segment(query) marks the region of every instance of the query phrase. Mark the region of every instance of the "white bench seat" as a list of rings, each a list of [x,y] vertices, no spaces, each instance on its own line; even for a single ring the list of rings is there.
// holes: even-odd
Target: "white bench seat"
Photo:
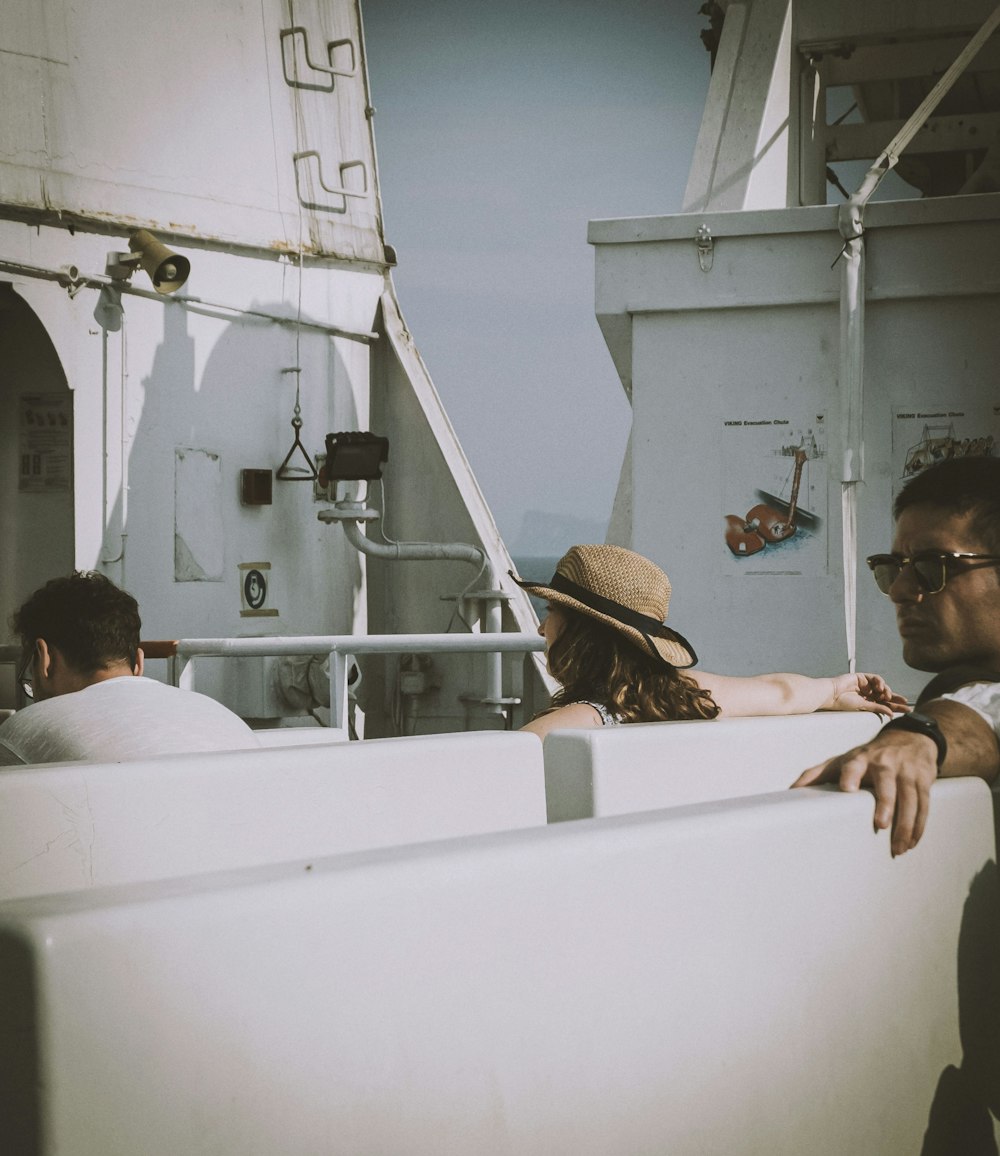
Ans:
[[[544,740],[545,775],[549,822],[611,815],[785,790],[803,770],[870,739],[880,728],[880,717],[868,712],[819,712],[812,714],[655,723],[551,732]]]
[[[934,1109],[937,1152],[967,1152],[940,1095],[957,1081],[987,1129],[990,1112],[976,1099],[997,1088],[990,985],[997,968],[997,884],[990,792],[978,779],[937,784],[931,824],[918,850],[893,861],[886,834],[873,834],[871,796],[818,789],[172,881],[7,902],[0,911],[0,1150],[47,1156],[312,1156],[334,1153],[392,1156],[598,1156],[631,1153],[845,1156],[919,1153]]]
[[[254,734],[259,746],[328,745],[332,743],[349,741],[349,736],[346,728],[318,727],[278,727],[256,730]]]
[[[0,771],[0,899],[183,875],[546,823],[541,749],[535,735],[498,732],[471,733],[168,756],[111,764],[52,764]]]

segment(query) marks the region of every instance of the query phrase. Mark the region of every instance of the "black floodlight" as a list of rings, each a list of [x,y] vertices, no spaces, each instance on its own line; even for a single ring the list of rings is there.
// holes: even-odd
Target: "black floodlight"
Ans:
[[[387,461],[389,449],[388,439],[368,432],[351,431],[327,434],[325,440],[326,452],[325,475],[328,482],[343,480],[374,480],[381,477],[381,464]]]

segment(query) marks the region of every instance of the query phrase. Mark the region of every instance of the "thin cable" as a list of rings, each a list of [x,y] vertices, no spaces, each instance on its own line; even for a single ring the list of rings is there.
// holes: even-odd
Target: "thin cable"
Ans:
[[[478,584],[488,567],[488,559],[484,550],[482,550],[483,560],[478,570],[471,581],[466,585],[457,597],[455,607],[443,632],[450,633],[456,619],[460,620],[466,628],[467,633],[474,633],[473,625],[462,612],[466,596],[473,587]],[[381,507],[381,516],[374,524],[378,526],[380,536],[384,544],[395,546],[400,544],[385,529],[387,504],[384,477],[377,478],[379,489],[379,499]]]
[[[275,201],[282,224],[284,238],[287,244],[288,239],[284,216],[281,212],[280,185],[280,173],[278,163],[278,142],[274,114],[274,103],[268,54],[266,46],[268,42],[265,4],[265,0],[261,0],[260,8],[261,18],[262,44],[264,45],[265,73],[267,88],[272,141],[272,156],[274,169],[275,189]]]
[[[399,545],[399,542],[388,533],[386,529],[387,513],[386,515],[387,503],[384,478],[380,476],[377,480],[379,485],[379,497],[381,508],[381,517],[376,524],[378,525],[379,533],[384,544],[389,545]]]
[[[297,200],[297,227],[298,277],[295,334],[296,393],[295,398],[294,415],[301,425],[300,389],[301,385],[301,362],[300,358],[304,267],[303,209],[301,196]],[[297,153],[302,151],[302,111],[299,90],[295,89],[293,93],[293,100],[296,148]],[[294,0],[289,0],[289,12],[293,25],[295,24],[294,11]],[[296,57],[296,81],[297,79],[297,55]]]
[[[302,208],[300,203],[298,211],[298,284],[295,333],[295,362],[296,390],[294,412],[295,417],[301,421],[300,389],[301,379],[301,364],[300,355],[302,310],[303,280],[304,273],[302,227]]]
[[[483,562],[475,576],[466,586],[457,597],[455,608],[443,633],[450,633],[452,626],[457,618],[464,624],[468,633],[474,633],[473,625],[465,616],[462,611],[466,597],[471,589],[479,582],[488,566],[488,560],[484,554]]]

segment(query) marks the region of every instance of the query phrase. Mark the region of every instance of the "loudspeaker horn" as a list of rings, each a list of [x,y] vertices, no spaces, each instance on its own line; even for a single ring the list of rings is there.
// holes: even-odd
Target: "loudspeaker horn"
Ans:
[[[190,273],[190,263],[188,259],[171,251],[147,230],[138,230],[129,237],[129,250],[139,255],[141,265],[150,278],[154,287],[158,293],[167,294],[173,293],[185,283]]]

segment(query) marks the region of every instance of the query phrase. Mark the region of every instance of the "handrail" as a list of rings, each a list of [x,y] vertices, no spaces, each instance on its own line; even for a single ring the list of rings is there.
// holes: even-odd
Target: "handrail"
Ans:
[[[142,639],[139,644],[146,659],[168,659],[174,657],[177,652],[177,640],[148,640]]]
[[[413,652],[418,653],[469,652],[476,653],[538,651],[544,650],[544,641],[538,634],[509,632],[493,634],[418,634],[282,636],[261,637],[182,639],[176,641],[177,657],[222,656],[271,656],[340,653],[364,654]]]
[[[173,643],[174,656],[170,658],[170,681],[174,686],[192,685],[187,673],[191,660],[197,657],[261,657],[321,655],[330,657],[330,727],[344,728],[347,724],[347,658],[361,654],[436,653],[480,653],[497,656],[501,653],[536,652],[544,649],[545,642],[537,633],[500,633],[270,636],[234,638],[199,638],[180,639]],[[505,700],[489,691],[483,702],[496,706],[517,700]]]

